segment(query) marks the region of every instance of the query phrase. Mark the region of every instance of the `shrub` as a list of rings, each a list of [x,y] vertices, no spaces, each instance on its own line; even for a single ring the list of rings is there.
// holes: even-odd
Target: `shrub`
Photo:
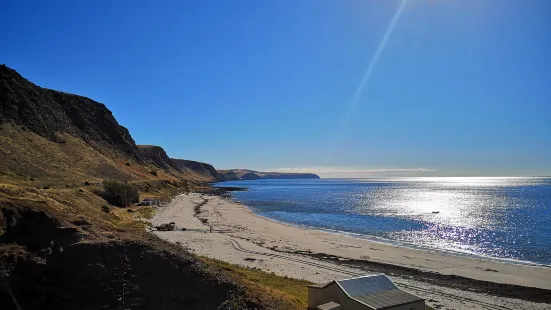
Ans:
[[[104,204],[101,208],[102,211],[106,213],[110,213],[110,209],[109,206],[105,205]]]
[[[132,203],[139,202],[139,193],[135,187],[131,185],[126,182],[110,181],[103,181],[103,189],[100,195],[106,200],[112,204],[120,207],[124,207],[128,206]]]
[[[126,162],[125,164],[126,166],[130,166],[131,165],[130,162]]]
[[[84,184],[86,186],[90,186],[90,183],[87,181],[85,181]]]
[[[158,174],[156,170],[153,170],[149,172],[151,173],[151,174],[155,176],[158,176]]]

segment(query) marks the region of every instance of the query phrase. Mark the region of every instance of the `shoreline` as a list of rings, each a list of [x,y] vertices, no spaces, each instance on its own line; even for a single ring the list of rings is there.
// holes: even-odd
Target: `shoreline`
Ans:
[[[262,214],[262,210],[259,210],[241,201],[232,194],[233,191],[240,191],[233,186],[234,181],[231,186],[225,198],[232,202],[240,204],[256,215],[270,221],[303,229],[335,234],[351,238],[359,239],[391,246],[400,247],[450,256],[464,257],[469,258],[487,260],[508,264],[520,265],[547,268],[551,268],[551,261],[544,256],[539,255],[525,255],[528,259],[494,256],[490,255],[491,251],[487,253],[476,253],[476,250],[465,249],[458,247],[459,249],[454,248],[453,243],[444,244],[445,249],[433,244],[420,242],[421,244],[415,239],[410,241],[392,239],[393,236],[386,236],[370,235],[369,231],[365,232],[347,231],[348,226],[342,226],[337,229],[331,228],[331,222],[321,222],[308,223],[308,221],[301,223],[294,223],[286,220],[284,216],[281,219]],[[213,184],[214,189],[222,189],[226,188],[225,182],[218,182]],[[517,179],[546,179],[546,177],[514,177]],[[493,179],[512,179],[508,177],[493,177]],[[316,226],[311,226],[307,224],[320,225],[325,225],[328,227]],[[251,189],[245,186],[244,190],[248,191]],[[489,177],[480,177],[480,179],[489,179]],[[372,180],[372,178],[364,178],[367,180]],[[387,218],[383,214],[381,218]],[[535,261],[529,259],[531,258],[537,259]],[[473,246],[477,246],[474,242]]]
[[[376,244],[386,248],[394,248],[401,249],[407,252],[411,251],[425,253],[431,256],[439,256],[445,258],[474,260],[482,264],[499,265],[503,264],[506,270],[506,266],[515,266],[540,269],[549,275],[545,282],[539,281],[543,286],[537,286],[525,285],[526,281],[524,281],[520,284],[508,281],[498,282],[499,283],[523,286],[529,288],[535,288],[551,290],[551,266],[545,265],[503,262],[499,260],[480,256],[458,255],[451,254],[437,250],[429,250],[374,241],[368,239],[351,236],[337,232],[326,231],[322,229],[302,227],[302,226],[277,220],[258,214],[243,203],[229,199],[228,202],[238,205],[249,214],[253,216],[272,223],[285,226],[291,228],[313,232],[316,234],[326,234],[334,236],[338,239],[345,238],[364,242],[368,245]],[[401,261],[388,261],[374,260],[370,259],[368,262],[389,264],[394,266],[407,267],[412,267],[407,262]],[[445,273],[448,275],[460,276],[482,281],[495,282],[483,277],[470,277],[463,274]],[[478,270],[489,272],[496,272],[496,269],[488,268],[481,268]],[[414,268],[413,269],[428,271],[433,271],[433,268]],[[338,255],[333,256],[351,260],[351,257]],[[298,250],[297,252],[303,253],[306,251]],[[361,255],[358,260],[363,261]]]
[[[201,194],[178,195],[168,206],[160,208],[152,221],[154,225],[174,221],[177,227],[186,227],[187,231],[153,232],[164,239],[176,243],[193,253],[260,270],[319,283],[366,273],[383,272],[390,276],[398,285],[427,298],[427,304],[444,309],[493,309],[492,304],[500,304],[502,309],[515,309],[519,308],[546,309],[551,303],[551,268],[538,267],[432,253],[404,247],[399,247],[322,231],[306,229],[280,222],[261,216],[242,204],[218,197]],[[209,234],[210,226],[214,231]]]
[[[508,264],[546,268],[551,269],[551,264],[545,264],[536,262],[520,260],[511,258],[502,258],[462,252],[428,247],[390,239],[386,239],[381,237],[351,232],[328,229],[320,227],[301,225],[279,220],[266,216],[260,214],[252,208],[238,200],[233,198],[227,198],[229,202],[235,203],[240,205],[252,213],[256,216],[269,221],[280,224],[301,229],[333,234],[344,237],[357,239],[389,246],[421,251],[442,255],[445,255],[492,261]]]

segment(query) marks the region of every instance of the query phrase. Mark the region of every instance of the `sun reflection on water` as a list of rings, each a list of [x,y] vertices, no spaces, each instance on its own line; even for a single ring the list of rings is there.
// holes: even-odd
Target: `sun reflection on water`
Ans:
[[[251,191],[235,193],[235,197],[267,216],[301,225],[357,233],[426,247],[479,255],[526,260],[551,264],[551,179],[545,178],[424,178],[420,179],[381,179],[294,181],[253,181],[240,184],[250,184]]]

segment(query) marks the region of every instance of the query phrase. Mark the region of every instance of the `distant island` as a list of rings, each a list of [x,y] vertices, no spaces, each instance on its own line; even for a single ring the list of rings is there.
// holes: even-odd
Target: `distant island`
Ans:
[[[217,170],[219,177],[221,181],[246,180],[269,179],[321,179],[318,175],[311,173],[293,173],[271,172],[261,172],[252,170],[244,169],[230,169],[226,170]]]

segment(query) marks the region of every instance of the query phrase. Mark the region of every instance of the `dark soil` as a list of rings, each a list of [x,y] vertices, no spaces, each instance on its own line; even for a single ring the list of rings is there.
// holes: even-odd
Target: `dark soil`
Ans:
[[[261,308],[247,302],[244,297],[244,289],[225,276],[215,273],[188,253],[175,246],[166,243],[156,238],[142,241],[83,242],[80,230],[73,227],[64,227],[63,223],[43,211],[4,207],[2,221],[5,232],[0,239],[0,309],[17,309],[16,303],[23,309],[238,309]],[[78,225],[87,225],[83,221]]]

